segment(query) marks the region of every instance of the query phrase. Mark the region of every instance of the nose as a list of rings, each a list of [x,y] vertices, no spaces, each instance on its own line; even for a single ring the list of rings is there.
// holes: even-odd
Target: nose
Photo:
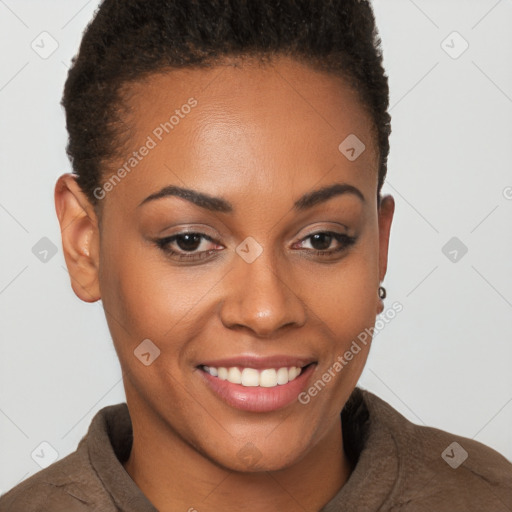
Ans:
[[[248,263],[242,259],[235,256],[235,262],[236,268],[228,274],[230,278],[225,281],[226,291],[225,298],[220,309],[221,320],[226,328],[237,329],[249,329],[253,335],[260,337],[268,337],[285,328],[303,326],[306,320],[306,308],[290,280],[290,272],[280,272],[278,266],[268,257],[264,256],[266,251],[261,254],[253,263]]]

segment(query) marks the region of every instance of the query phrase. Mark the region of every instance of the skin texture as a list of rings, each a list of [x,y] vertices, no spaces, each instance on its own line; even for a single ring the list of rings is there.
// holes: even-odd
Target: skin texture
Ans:
[[[75,293],[87,303],[101,299],[120,362],[134,430],[134,445],[125,469],[159,510],[238,511],[250,506],[251,511],[318,510],[336,494],[352,471],[343,450],[340,411],[355,386],[367,360],[369,343],[306,406],[296,401],[279,410],[263,413],[242,411],[226,404],[206,386],[198,365],[205,361],[242,355],[271,356],[277,354],[312,357],[317,363],[307,387],[318,379],[365,329],[373,325],[383,306],[377,290],[386,273],[389,234],[394,211],[394,198],[387,196],[377,205],[378,154],[371,120],[359,100],[343,80],[280,56],[270,65],[232,61],[208,69],[172,71],[151,76],[145,82],[131,85],[127,93],[129,137],[125,148],[104,173],[107,179],[150,135],[192,96],[198,103],[100,202],[101,220],[70,174],[60,176],[55,189],[56,210],[61,224],[64,253]],[[154,240],[179,233],[191,227],[215,240],[202,239],[195,252],[212,251],[208,256],[191,263],[178,261],[158,247]],[[234,212],[210,212],[179,197],[166,197],[138,205],[147,197],[169,184],[189,188],[230,201]],[[293,202],[305,193],[336,183],[347,183],[359,189],[366,201],[353,194],[338,195],[301,212],[294,211]],[[315,254],[320,247],[308,235],[332,231],[357,237],[357,242],[330,256]],[[367,147],[355,161],[349,161],[337,148],[349,134],[355,134]],[[160,350],[160,356],[147,367],[133,354],[143,339],[150,339]],[[234,250],[250,235],[264,250],[254,262],[248,264]],[[249,441],[259,455],[251,467],[240,454]],[[188,246],[174,242],[170,248],[183,254]],[[343,247],[334,237],[327,250]]]

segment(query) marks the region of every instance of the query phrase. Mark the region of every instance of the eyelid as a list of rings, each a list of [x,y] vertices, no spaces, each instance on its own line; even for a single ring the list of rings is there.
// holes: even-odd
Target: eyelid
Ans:
[[[319,232],[338,232],[342,227],[343,231],[339,233],[349,235],[351,231],[347,225],[340,223],[329,221],[331,222],[318,222],[311,226],[311,225],[306,228],[302,228],[293,238],[295,240],[302,240],[306,237],[311,236]]]
[[[168,238],[176,235],[197,233],[205,235],[215,240],[223,237],[223,235],[216,230],[207,225],[203,224],[183,224],[179,225],[176,225],[171,228],[167,227],[157,233],[156,238]]]
[[[199,234],[211,239],[210,241],[226,247],[228,243],[221,243],[220,240],[233,238],[232,237],[221,233],[207,225],[203,224],[183,224],[174,226],[171,228],[165,228],[158,233],[156,238],[161,239],[166,239],[177,235],[194,234]],[[300,230],[292,239],[292,243],[303,240],[308,237],[320,232],[335,232],[349,236],[351,230],[346,224],[330,221],[317,222]],[[339,232],[341,227],[343,231]]]

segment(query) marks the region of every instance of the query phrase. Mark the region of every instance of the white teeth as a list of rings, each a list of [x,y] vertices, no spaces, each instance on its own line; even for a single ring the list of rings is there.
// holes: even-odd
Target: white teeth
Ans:
[[[276,373],[277,379],[277,384],[281,385],[284,384],[288,383],[289,379],[289,372],[287,368],[283,367],[284,368],[279,368]]]
[[[228,368],[222,367],[217,368],[209,366],[203,366],[204,370],[211,375],[235,384],[240,384],[247,387],[266,387],[268,388],[286,384],[292,381],[301,374],[302,368],[298,367],[283,367],[276,369],[271,368],[267,369],[259,370],[251,368],[243,368],[241,371],[239,367],[232,367]]]
[[[254,387],[259,386],[259,373],[256,369],[248,368],[244,368],[241,374],[241,385],[246,386]]]
[[[289,374],[289,379],[293,380],[294,379],[297,377],[300,372],[300,369],[295,367],[290,367],[288,368]]]
[[[260,377],[260,386],[265,387],[273,387],[277,386],[278,382],[277,381],[277,373],[275,369],[266,369],[261,372]]]
[[[230,382],[240,384],[242,383],[242,372],[236,367],[232,367],[228,369],[228,376],[227,380]]]

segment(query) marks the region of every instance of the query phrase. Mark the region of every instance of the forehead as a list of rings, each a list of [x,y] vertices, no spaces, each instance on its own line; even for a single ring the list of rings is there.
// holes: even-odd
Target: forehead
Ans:
[[[151,146],[130,170],[124,198],[135,201],[170,183],[199,189],[207,186],[209,194],[228,196],[230,189],[239,194],[241,181],[249,185],[253,191],[284,187],[287,191],[311,188],[325,175],[328,182],[349,177],[360,188],[377,189],[378,151],[372,120],[355,92],[342,78],[318,71],[285,57],[280,57],[265,65],[251,60],[226,62],[209,68],[172,70],[152,75],[143,81],[129,86],[124,97],[129,113],[125,120],[129,130],[128,144],[121,156],[111,168],[111,172],[127,162],[132,152]],[[355,161],[342,152],[355,143],[357,152],[366,148]]]

